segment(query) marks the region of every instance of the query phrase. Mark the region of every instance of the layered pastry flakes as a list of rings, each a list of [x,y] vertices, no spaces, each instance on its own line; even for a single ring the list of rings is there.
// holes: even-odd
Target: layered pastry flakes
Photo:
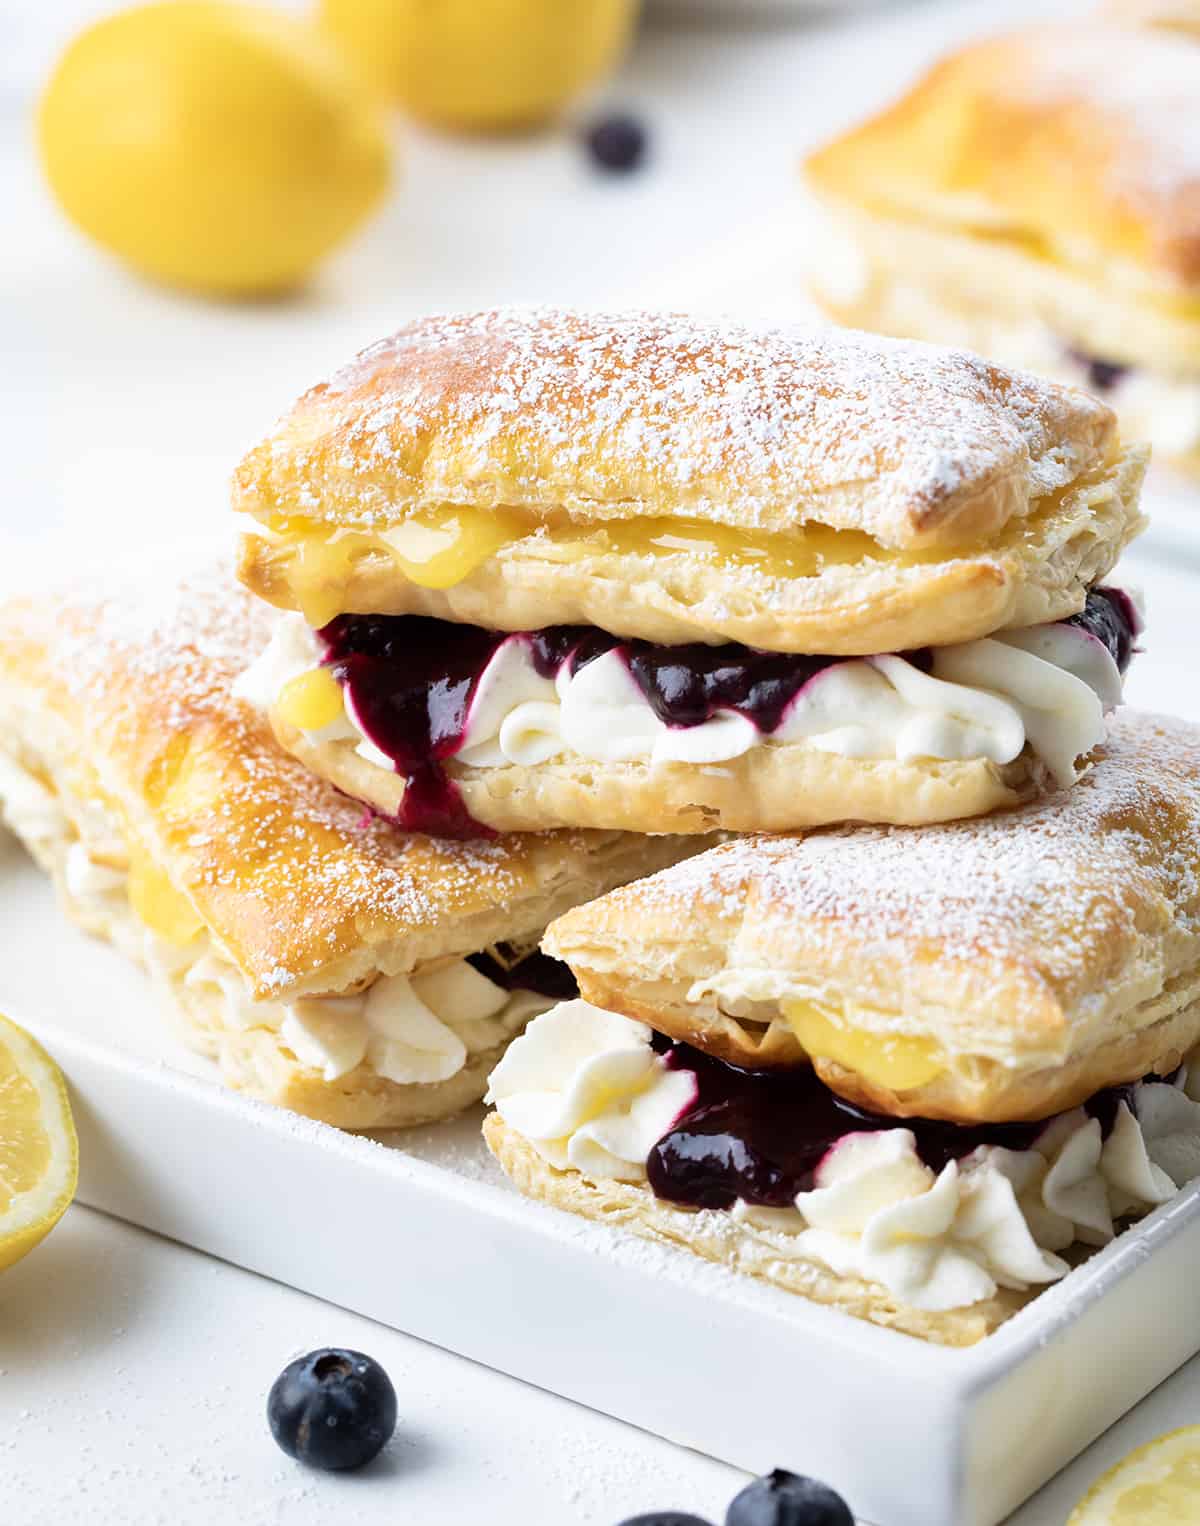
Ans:
[[[1104,394],[1129,432],[1193,473],[1200,465],[1200,48],[1182,33],[1098,23],[1039,27],[971,44],[941,61],[900,101],[810,156],[806,178],[829,215],[828,239],[814,237],[810,267],[817,300],[840,321],[890,334],[966,344],[982,353]]]
[[[479,1100],[489,1071],[528,1018],[574,988],[565,968],[535,951],[544,925],[566,908],[680,856],[687,845],[669,838],[641,840],[614,833],[566,833],[465,843],[408,835],[376,820],[280,750],[258,712],[232,695],[233,680],[269,639],[271,613],[233,584],[231,568],[183,582],[144,582],[103,598],[86,593],[9,603],[0,612],[0,812],[55,881],[67,914],[144,964],[162,986],[190,1044],[217,1058],[228,1084],[327,1122],[354,1129],[396,1127],[443,1117]]]
[[[630,1228],[885,1324],[956,1345],[980,1338],[1126,1218],[1146,1212],[1200,1172],[1200,1075],[1188,1058],[1200,1039],[1200,727],[1126,714],[1076,787],[1002,816],[917,830],[868,828],[734,841],[568,914],[550,926],[543,947],[572,966],[582,997],[539,1017],[492,1075],[487,1139],[506,1171],[531,1195]]]
[[[1146,455],[1124,445],[1104,403],[960,353],[835,332],[757,331],[674,316],[603,316],[536,310],[420,320],[379,344],[301,399],[236,473],[235,505],[260,525],[244,539],[239,573],[250,589],[285,612],[270,651],[239,687],[266,710],[281,744],[328,780],[409,828],[461,833],[576,826],[679,833],[794,828],[850,819],[914,824],[976,815],[1073,780],[1078,762],[1099,742],[1139,625],[1131,601],[1102,582],[1141,523],[1138,497]]]

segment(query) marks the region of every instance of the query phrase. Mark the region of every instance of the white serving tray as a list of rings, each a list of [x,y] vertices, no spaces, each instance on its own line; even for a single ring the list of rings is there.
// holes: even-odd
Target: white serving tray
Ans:
[[[33,1030],[62,1064],[71,1085],[81,1144],[80,1199],[90,1205],[373,1318],[756,1473],[781,1464],[825,1478],[847,1493],[861,1518],[881,1526],[992,1526],[1200,1347],[1200,1184],[1187,1190],[973,1350],[948,1351],[832,1313],[664,1248],[526,1202],[507,1186],[478,1141],[478,1114],[383,1145],[294,1117],[222,1090],[205,1063],[178,1046],[138,971],[59,920],[48,885],[11,843],[0,855],[0,913],[5,931],[0,1008]]]

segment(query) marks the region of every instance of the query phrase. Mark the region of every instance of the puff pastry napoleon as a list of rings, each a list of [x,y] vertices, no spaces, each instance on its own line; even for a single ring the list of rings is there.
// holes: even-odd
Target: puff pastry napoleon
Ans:
[[[549,927],[542,948],[571,965],[583,996],[736,1064],[769,1069],[811,1064],[829,1087],[850,1101],[888,1113],[965,1122],[1039,1119],[1078,1104],[1100,1089],[1175,1065],[1200,1036],[1200,727],[1123,711],[1093,765],[1074,788],[997,817],[920,829],[864,828],[734,841],[565,915]]]
[[[216,573],[159,589],[12,602],[0,610],[0,807],[5,818],[55,880],[66,912],[147,966],[181,1014],[187,1040],[216,1057],[229,1084],[324,1121],[354,1129],[397,1127],[447,1116],[480,1098],[488,1071],[529,1016],[571,988],[566,970],[533,952],[546,921],[574,904],[678,856],[684,848],[668,838],[647,842],[615,834],[568,833],[466,844],[402,834],[365,813],[280,750],[256,711],[231,696],[231,681],[266,638],[270,612]]]
[[[1186,470],[1200,470],[1200,134],[1194,126],[1200,89],[1200,49],[1182,32],[1096,23],[1038,27],[974,43],[942,60],[898,103],[814,153],[807,162],[807,180],[829,215],[829,238],[814,237],[809,264],[817,299],[838,320],[882,332],[968,345],[1002,363],[1024,366],[1104,395],[1134,438],[1144,438]]]
[[[278,740],[324,777],[410,828],[462,832],[577,826],[678,833],[786,829],[850,819],[918,824],[982,813],[1073,778],[1076,760],[1098,741],[1138,624],[1128,600],[1098,585],[1139,525],[1144,452],[1122,448],[1110,410],[1083,395],[990,367],[970,356],[844,334],[746,330],[675,317],[597,317],[538,311],[424,320],[402,331],[305,396],[237,472],[235,501],[265,526],[244,540],[240,574],[253,591],[287,610],[270,650],[241,688],[268,711]]]
[[[670,1243],[876,1321],[955,1345],[980,1338],[1043,1285],[1063,1277],[1082,1246],[1105,1243],[1121,1220],[1146,1212],[1200,1172],[1200,811],[1200,727],[1146,716],[1123,716],[1095,764],[1074,789],[1004,816],[917,831],[868,829],[732,841],[551,923],[542,947],[570,964],[583,995],[536,1018],[491,1076],[487,1140],[509,1176],[533,1196]]]

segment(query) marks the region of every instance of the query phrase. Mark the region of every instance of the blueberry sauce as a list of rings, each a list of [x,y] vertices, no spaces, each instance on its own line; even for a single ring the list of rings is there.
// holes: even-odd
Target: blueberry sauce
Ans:
[[[365,734],[384,752],[407,781],[398,817],[401,827],[449,838],[490,836],[490,830],[470,817],[455,784],[440,765],[461,747],[472,690],[503,636],[474,627],[417,616],[348,616],[338,617],[319,632],[328,662]]]
[[[501,962],[508,957],[507,945],[500,945],[498,951],[502,957],[498,959],[488,952],[468,956],[468,963],[495,984],[506,990],[524,990],[558,1001],[569,1000],[578,996],[578,987],[570,968],[564,963],[536,949],[515,963]]]
[[[402,827],[448,837],[489,836],[490,830],[470,818],[457,786],[442,767],[462,747],[479,678],[509,634],[420,616],[344,616],[340,616],[318,632],[329,664],[362,731],[408,779],[397,820]],[[615,647],[621,650],[630,673],[660,721],[674,728],[701,726],[720,711],[732,710],[751,720],[763,735],[779,727],[793,699],[816,675],[847,658],[765,652],[734,643],[662,645],[619,638],[594,627],[562,625],[522,634],[536,672],[552,680],[566,662],[573,673]],[[1128,664],[1140,623],[1128,597],[1115,588],[1092,589],[1084,611],[1069,620],[1106,645],[1122,671]],[[932,654],[925,650],[901,654],[927,672]]]
[[[660,1039],[655,1044],[671,1067],[695,1072],[698,1088],[696,1100],[651,1150],[646,1162],[649,1184],[657,1197],[696,1208],[729,1208],[739,1199],[769,1207],[789,1207],[798,1193],[812,1189],[819,1164],[839,1139],[849,1134],[905,1128],[914,1133],[918,1155],[935,1172],[986,1143],[1022,1151],[1032,1146],[1049,1121],[964,1126],[942,1121],[885,1116],[866,1111],[838,1097],[808,1068],[778,1072],[746,1071],[710,1057],[687,1045]],[[1098,1093],[1084,1105],[1106,1136],[1113,1126],[1120,1100],[1128,1100],[1133,1088],[1121,1085]]]
[[[1084,369],[1088,388],[1094,392],[1102,394],[1112,391],[1132,369],[1128,364],[1101,358],[1069,346],[1066,353],[1072,361]]]
[[[1129,594],[1118,588],[1102,586],[1090,590],[1084,610],[1068,618],[1064,623],[1082,629],[1107,648],[1120,672],[1124,674],[1136,649],[1134,643],[1142,628],[1142,620]]]

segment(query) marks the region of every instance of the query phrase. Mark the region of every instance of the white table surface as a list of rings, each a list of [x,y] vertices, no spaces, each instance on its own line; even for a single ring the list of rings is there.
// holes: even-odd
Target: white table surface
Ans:
[[[62,566],[222,522],[227,474],[241,452],[300,388],[413,312],[500,301],[661,302],[801,310],[781,262],[798,151],[896,90],[926,58],[960,37],[997,24],[989,0],[941,0],[802,27],[652,29],[604,98],[642,114],[654,135],[648,171],[625,182],[592,177],[567,131],[524,142],[462,144],[406,132],[402,183],[392,205],[301,301],[230,308],[182,300],[132,282],[64,229],[38,186],[25,139],[30,84],[93,0],[46,3],[0,2],[0,322],[1,578],[10,583],[34,562]],[[615,1523],[648,1508],[689,1508],[718,1521],[742,1478],[723,1466],[320,1302],[77,1207],[42,1248],[0,1281],[0,1518],[6,1526],[155,1526],[418,1522],[425,1526]],[[400,1430],[379,1466],[347,1479],[306,1474],[274,1449],[262,1419],[266,1392],[278,1369],[299,1352],[325,1343],[359,1346],[385,1363],[399,1391]],[[1177,500],[1169,512],[1171,535],[1132,560],[1153,601],[1152,649],[1131,684],[1135,701],[1197,713],[1191,629],[1200,556]],[[1151,1435],[1200,1418],[1200,1362],[1191,1363],[1017,1514],[1013,1526],[1058,1526],[1096,1472]],[[1010,3],[1007,17],[1085,8]],[[320,1233],[318,1204],[296,1234]]]

